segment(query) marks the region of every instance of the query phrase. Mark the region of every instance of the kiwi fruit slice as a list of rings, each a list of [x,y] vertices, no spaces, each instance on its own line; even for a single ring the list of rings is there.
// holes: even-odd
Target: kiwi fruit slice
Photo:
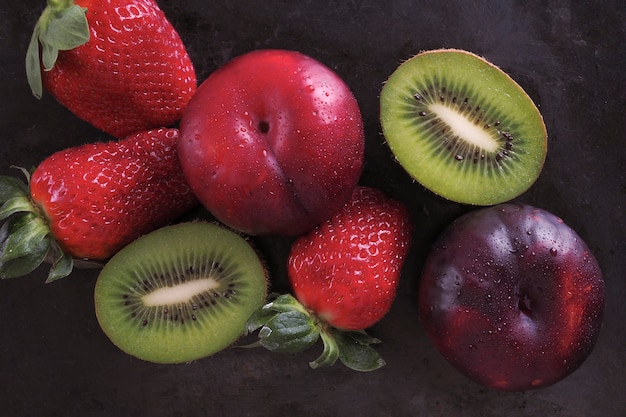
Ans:
[[[114,255],[103,268],[96,282],[94,295],[96,316],[103,331],[116,346],[132,356],[155,363],[185,363],[208,356],[229,346],[243,334],[250,315],[263,305],[268,290],[264,266],[254,249],[245,238],[216,224],[205,222],[187,222],[162,228],[141,237]]]
[[[380,97],[380,114],[382,133],[395,158],[411,177],[433,192],[449,200],[470,205],[493,205],[513,199],[527,190],[540,175],[547,152],[547,132],[542,116],[530,97],[511,77],[494,65],[473,53],[456,49],[439,49],[420,53],[401,64],[384,83]]]

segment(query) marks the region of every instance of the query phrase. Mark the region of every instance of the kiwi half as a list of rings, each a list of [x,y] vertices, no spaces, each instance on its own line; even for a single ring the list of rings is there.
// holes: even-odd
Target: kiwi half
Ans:
[[[241,336],[252,313],[263,305],[267,290],[265,269],[256,252],[242,236],[215,224],[202,222],[191,222],[170,226],[157,230],[138,239],[113,256],[100,273],[95,286],[95,308],[98,321],[103,331],[116,346],[127,353],[143,360],[159,363],[182,363],[208,356],[229,346]]]
[[[493,205],[513,199],[528,189],[537,179],[542,169],[547,151],[547,132],[542,116],[530,97],[512,78],[494,65],[473,53],[456,49],[440,49],[421,53],[401,64],[391,75],[382,88],[380,99],[380,113],[382,132],[394,156],[409,175],[436,194],[456,202],[475,205]]]

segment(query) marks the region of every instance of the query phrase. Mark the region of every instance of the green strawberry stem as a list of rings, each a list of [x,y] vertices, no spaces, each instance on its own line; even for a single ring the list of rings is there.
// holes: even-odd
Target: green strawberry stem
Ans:
[[[52,263],[46,282],[50,282],[69,275],[73,267],[73,261],[72,257],[64,253],[52,235],[49,228],[40,211],[31,199],[28,185],[14,177],[0,176],[0,221],[5,221],[0,228],[0,278],[13,278],[25,275],[33,271],[46,260]],[[28,171],[20,168],[29,182],[30,178]]]
[[[339,359],[348,368],[358,371],[372,371],[384,366],[385,362],[371,345],[381,342],[362,331],[346,331],[334,328],[307,309],[294,297],[288,293],[283,295],[274,296],[248,320],[247,329],[249,333],[258,330],[258,341],[251,346],[261,346],[271,351],[282,353],[300,353],[310,348],[321,338],[323,345],[323,350],[320,356],[308,364],[314,369],[331,366]]]
[[[41,70],[42,66],[45,71],[51,70],[56,62],[59,51],[73,49],[84,44],[89,40],[90,34],[85,8],[75,5],[72,0],[48,0],[46,7],[35,25],[27,51],[25,59],[27,80],[35,97],[41,98],[43,94],[43,87]]]

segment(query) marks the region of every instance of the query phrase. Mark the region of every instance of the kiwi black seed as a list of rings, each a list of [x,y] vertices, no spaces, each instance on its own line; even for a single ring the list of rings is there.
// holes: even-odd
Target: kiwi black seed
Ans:
[[[216,224],[201,222],[189,222],[166,227],[143,236],[114,255],[100,273],[95,288],[95,305],[97,319],[103,331],[116,346],[127,353],[144,360],[159,363],[183,363],[211,355],[229,346],[243,334],[246,322],[255,310],[262,306],[266,296],[267,284],[264,266],[251,245],[241,236]]]
[[[455,49],[441,49],[421,53],[401,64],[392,74],[382,88],[380,100],[381,125],[384,137],[396,159],[409,175],[436,194],[455,202],[477,205],[493,205],[513,199],[528,189],[540,175],[547,152],[547,132],[542,116],[530,97],[510,76],[481,57],[466,51]]]

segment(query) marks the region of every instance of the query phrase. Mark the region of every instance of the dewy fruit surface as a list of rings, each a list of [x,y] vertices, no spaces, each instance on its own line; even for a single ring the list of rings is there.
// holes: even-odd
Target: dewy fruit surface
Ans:
[[[144,130],[171,126],[179,120],[186,105],[196,89],[197,83],[194,66],[179,35],[154,0],[48,0],[48,5],[37,24],[28,50],[26,63],[29,82],[35,96],[40,97],[44,88],[75,115],[118,139]]]
[[[181,122],[181,139],[179,148],[183,169],[192,188],[201,201],[218,219],[232,227],[250,234],[274,234],[297,235],[307,231],[336,212],[349,198],[361,175],[364,153],[364,130],[358,103],[346,84],[330,69],[312,58],[294,51],[272,50],[257,50],[236,58],[213,73],[202,84],[190,102]]]
[[[182,174],[177,154],[178,129],[161,128],[137,133],[120,140],[85,144],[54,153],[41,162],[31,175],[26,169],[21,169],[27,179],[26,183],[14,177],[0,175],[0,220],[5,220],[0,235],[0,277],[5,278],[23,276],[33,271],[46,260],[51,263],[47,283],[71,274],[75,259],[87,259],[91,261],[104,261],[133,240],[142,235],[177,219],[199,203]]]
[[[434,246],[426,262],[420,285],[419,310],[424,327],[437,348],[454,366],[473,379],[492,388],[514,391],[545,387],[558,381],[575,370],[591,352],[601,327],[604,304],[604,283],[600,269],[593,255],[580,237],[559,218],[543,210],[529,206],[506,204],[472,212],[461,217],[448,228]]]
[[[293,244],[288,261],[288,276],[298,300],[322,319],[337,328],[352,330],[366,329],[382,319],[389,309],[395,297],[401,270],[410,244],[412,229],[409,212],[403,204],[384,195],[381,191],[367,187],[359,186],[355,190],[351,199],[338,213],[306,235],[301,237]]]
[[[295,295],[285,294],[273,298],[248,321],[248,331],[259,330],[259,344],[273,352],[296,353],[308,349],[321,337],[324,346],[321,355],[309,364],[313,368],[333,365],[338,359],[349,368],[360,371],[372,371],[384,366],[385,362],[372,346],[381,341],[368,335],[364,330],[379,321],[387,314],[395,297],[402,268],[408,252],[412,235],[411,219],[407,207],[402,203],[387,196],[380,190],[364,186],[357,186],[348,202],[330,218],[296,240],[291,247],[287,262],[288,277]]]
[[[104,260],[138,236],[163,225],[181,215],[197,203],[182,174],[176,152],[176,144],[180,135],[176,129],[157,129],[132,135],[121,141],[88,144],[55,153],[40,164],[31,177],[30,188],[33,200],[45,214],[51,231],[62,248],[76,258]]]

